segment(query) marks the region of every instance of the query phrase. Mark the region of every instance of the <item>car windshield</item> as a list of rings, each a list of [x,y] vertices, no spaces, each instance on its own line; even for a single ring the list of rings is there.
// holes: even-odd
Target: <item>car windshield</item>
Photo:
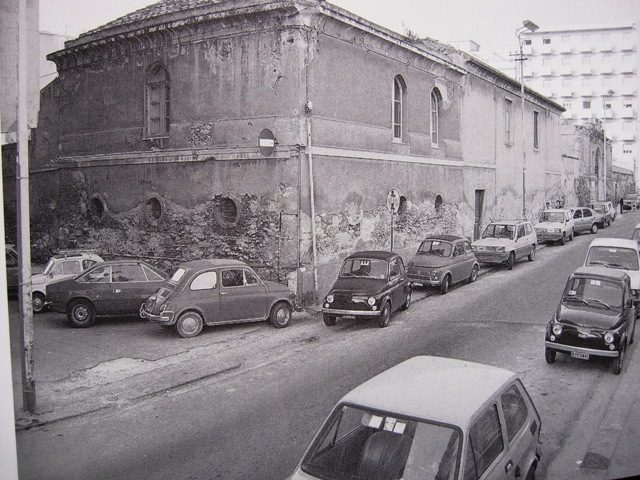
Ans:
[[[601,205],[595,204],[597,205],[593,205],[591,208],[596,211],[599,212],[603,213],[603,212],[607,211],[605,205]]]
[[[459,431],[453,427],[413,420],[398,416],[345,405],[334,410],[303,460],[301,467],[304,472],[322,480],[363,480],[380,479],[429,480],[457,478],[461,448],[461,436]]]
[[[502,238],[513,239],[515,231],[515,225],[501,224],[489,224],[483,233],[482,238]]]
[[[607,309],[620,309],[622,305],[623,295],[623,288],[621,284],[604,279],[594,278],[576,277],[569,280],[564,294],[563,301],[568,302],[578,302],[586,305],[600,307]]]
[[[427,240],[423,241],[418,250],[417,254],[427,254],[439,256],[444,257],[449,257],[451,253],[452,249],[451,243],[444,241],[432,239]]]
[[[595,266],[600,265],[608,267],[629,270],[638,270],[639,266],[637,250],[629,248],[614,247],[608,246],[594,246],[589,249],[585,264],[587,266]]]
[[[543,212],[540,218],[540,222],[549,222],[560,223],[564,221],[564,213],[562,212]]]
[[[636,228],[633,233],[632,235],[632,239],[635,240],[640,240],[640,228]]]
[[[388,271],[388,264],[384,260],[361,258],[352,258],[345,261],[340,272],[340,277],[360,277],[380,279],[385,279]]]

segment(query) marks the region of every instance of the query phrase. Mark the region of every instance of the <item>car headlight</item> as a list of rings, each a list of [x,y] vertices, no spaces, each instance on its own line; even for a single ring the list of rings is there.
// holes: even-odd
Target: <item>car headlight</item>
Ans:
[[[496,251],[502,253],[504,253],[506,251],[504,246],[500,246],[496,248]]]
[[[376,301],[374,297],[373,298],[372,296],[367,299],[367,302],[369,306],[373,306],[374,305]]]
[[[555,233],[560,233],[561,231],[561,229],[559,228],[554,228],[553,231]]]
[[[633,290],[632,288],[631,292],[633,299],[639,299],[640,297],[640,290]]]
[[[562,325],[558,323],[555,323],[552,328],[552,333],[553,331],[554,335],[559,336],[562,332]]]
[[[609,331],[605,333],[604,338],[604,339],[607,344],[611,344],[614,343],[615,339],[615,335],[611,332],[609,332]]]
[[[473,245],[472,244],[471,248],[473,252],[477,251],[477,246]]]
[[[326,300],[327,303],[332,303],[334,300],[334,296],[332,294],[328,294],[330,295],[327,295]]]

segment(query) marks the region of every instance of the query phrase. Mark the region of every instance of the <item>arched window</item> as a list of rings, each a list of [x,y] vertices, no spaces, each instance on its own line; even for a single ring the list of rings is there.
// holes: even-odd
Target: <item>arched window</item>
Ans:
[[[431,93],[431,143],[434,147],[439,145],[439,127],[440,111],[441,97],[440,93],[437,88],[434,88]]]
[[[146,97],[146,109],[145,113],[146,133],[148,137],[166,136],[169,132],[170,120],[170,81],[168,73],[162,65],[156,64],[151,67],[148,72],[147,77],[145,93]]]
[[[405,95],[405,83],[402,77],[399,75],[394,78],[393,91],[393,116],[392,120],[393,124],[393,140],[402,140],[403,130],[403,114]]]

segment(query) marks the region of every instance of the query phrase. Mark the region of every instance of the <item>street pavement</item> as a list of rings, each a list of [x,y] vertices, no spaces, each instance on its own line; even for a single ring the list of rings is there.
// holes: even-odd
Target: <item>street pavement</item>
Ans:
[[[218,376],[237,374],[263,365],[259,359],[250,361],[234,352],[233,342],[243,341],[245,348],[276,351],[281,346],[269,325],[253,324],[241,329],[222,330],[222,339],[214,341],[216,345],[195,343],[176,338],[171,342],[180,346],[171,351],[137,356],[127,353],[120,356],[117,343],[113,343],[113,352],[81,350],[75,342],[92,335],[93,329],[82,330],[64,329],[68,339],[58,342],[45,339],[36,348],[47,348],[46,365],[36,365],[37,412],[32,414],[22,410],[19,350],[15,341],[17,334],[17,301],[10,301],[10,307],[16,424],[17,431],[35,428],[104,411],[135,405],[153,397],[180,390]],[[625,380],[617,393],[612,402],[591,413],[595,420],[584,428],[581,437],[587,455],[581,458],[566,458],[561,453],[547,469],[547,478],[554,478],[554,465],[574,464],[580,478],[597,479],[616,479],[639,473],[637,455],[640,450],[640,415],[634,408],[640,400],[640,362],[629,355],[623,375]],[[309,326],[323,324],[317,307],[295,314],[292,323],[303,323]],[[132,318],[131,325],[142,336],[149,332],[159,335],[173,336],[174,332]],[[640,213],[628,212],[613,223],[616,229],[631,233],[636,223],[640,222]],[[421,290],[414,293],[414,302],[418,302],[434,292]],[[35,318],[36,340],[42,327],[39,314]],[[494,269],[482,268],[481,275],[491,275]],[[63,317],[57,324],[61,329]],[[225,337],[226,332],[235,338]],[[267,361],[277,362],[277,357]],[[607,236],[605,231],[598,236]]]

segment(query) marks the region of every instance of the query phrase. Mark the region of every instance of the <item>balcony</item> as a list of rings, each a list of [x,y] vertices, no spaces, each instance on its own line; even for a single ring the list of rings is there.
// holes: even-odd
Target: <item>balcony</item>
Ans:
[[[588,53],[592,52],[596,50],[594,46],[593,45],[585,44],[584,43],[580,45],[579,50],[580,53]]]
[[[573,92],[572,92],[571,88],[561,88],[558,93],[559,95],[559,97],[567,97],[569,98],[574,96]]]
[[[634,65],[622,65],[619,69],[619,73],[626,74],[635,73],[636,71],[636,69]]]
[[[622,132],[621,136],[620,134],[620,139],[623,141],[629,142],[630,141],[635,141],[636,137],[635,132],[629,131],[625,132]]]
[[[561,43],[559,50],[560,53],[571,53],[575,52],[575,46],[569,43]]]
[[[552,76],[553,74],[552,67],[550,66],[542,66],[540,70],[540,75],[543,76]]]
[[[633,96],[636,94],[636,90],[635,86],[631,85],[623,85],[620,89],[619,91],[620,95],[627,96]]]
[[[592,117],[592,111],[589,109],[582,109],[577,112],[577,114],[578,118],[583,119],[591,119]]]
[[[624,40],[623,41],[620,45],[620,50],[623,51],[633,51],[635,50],[635,46],[632,40]]]
[[[598,73],[603,74],[612,74],[613,72],[612,66],[609,64],[601,64],[598,68]]]
[[[560,75],[567,76],[569,76],[573,74],[573,69],[571,65],[562,65],[559,70]]]
[[[632,108],[626,108],[624,109],[623,109],[620,116],[624,119],[632,119],[636,118],[636,113],[634,109]]]
[[[596,96],[594,92],[592,87],[580,87],[577,92],[577,96],[584,97],[591,97]]]
[[[613,46],[609,44],[610,45],[600,45],[598,49],[601,52],[612,52],[613,50]]]
[[[539,50],[540,54],[545,55],[551,54],[555,52],[554,51],[552,48],[551,44],[543,44],[540,48]]]
[[[577,69],[578,74],[583,75],[591,75],[595,72],[593,72],[593,67],[590,65],[580,65]]]

